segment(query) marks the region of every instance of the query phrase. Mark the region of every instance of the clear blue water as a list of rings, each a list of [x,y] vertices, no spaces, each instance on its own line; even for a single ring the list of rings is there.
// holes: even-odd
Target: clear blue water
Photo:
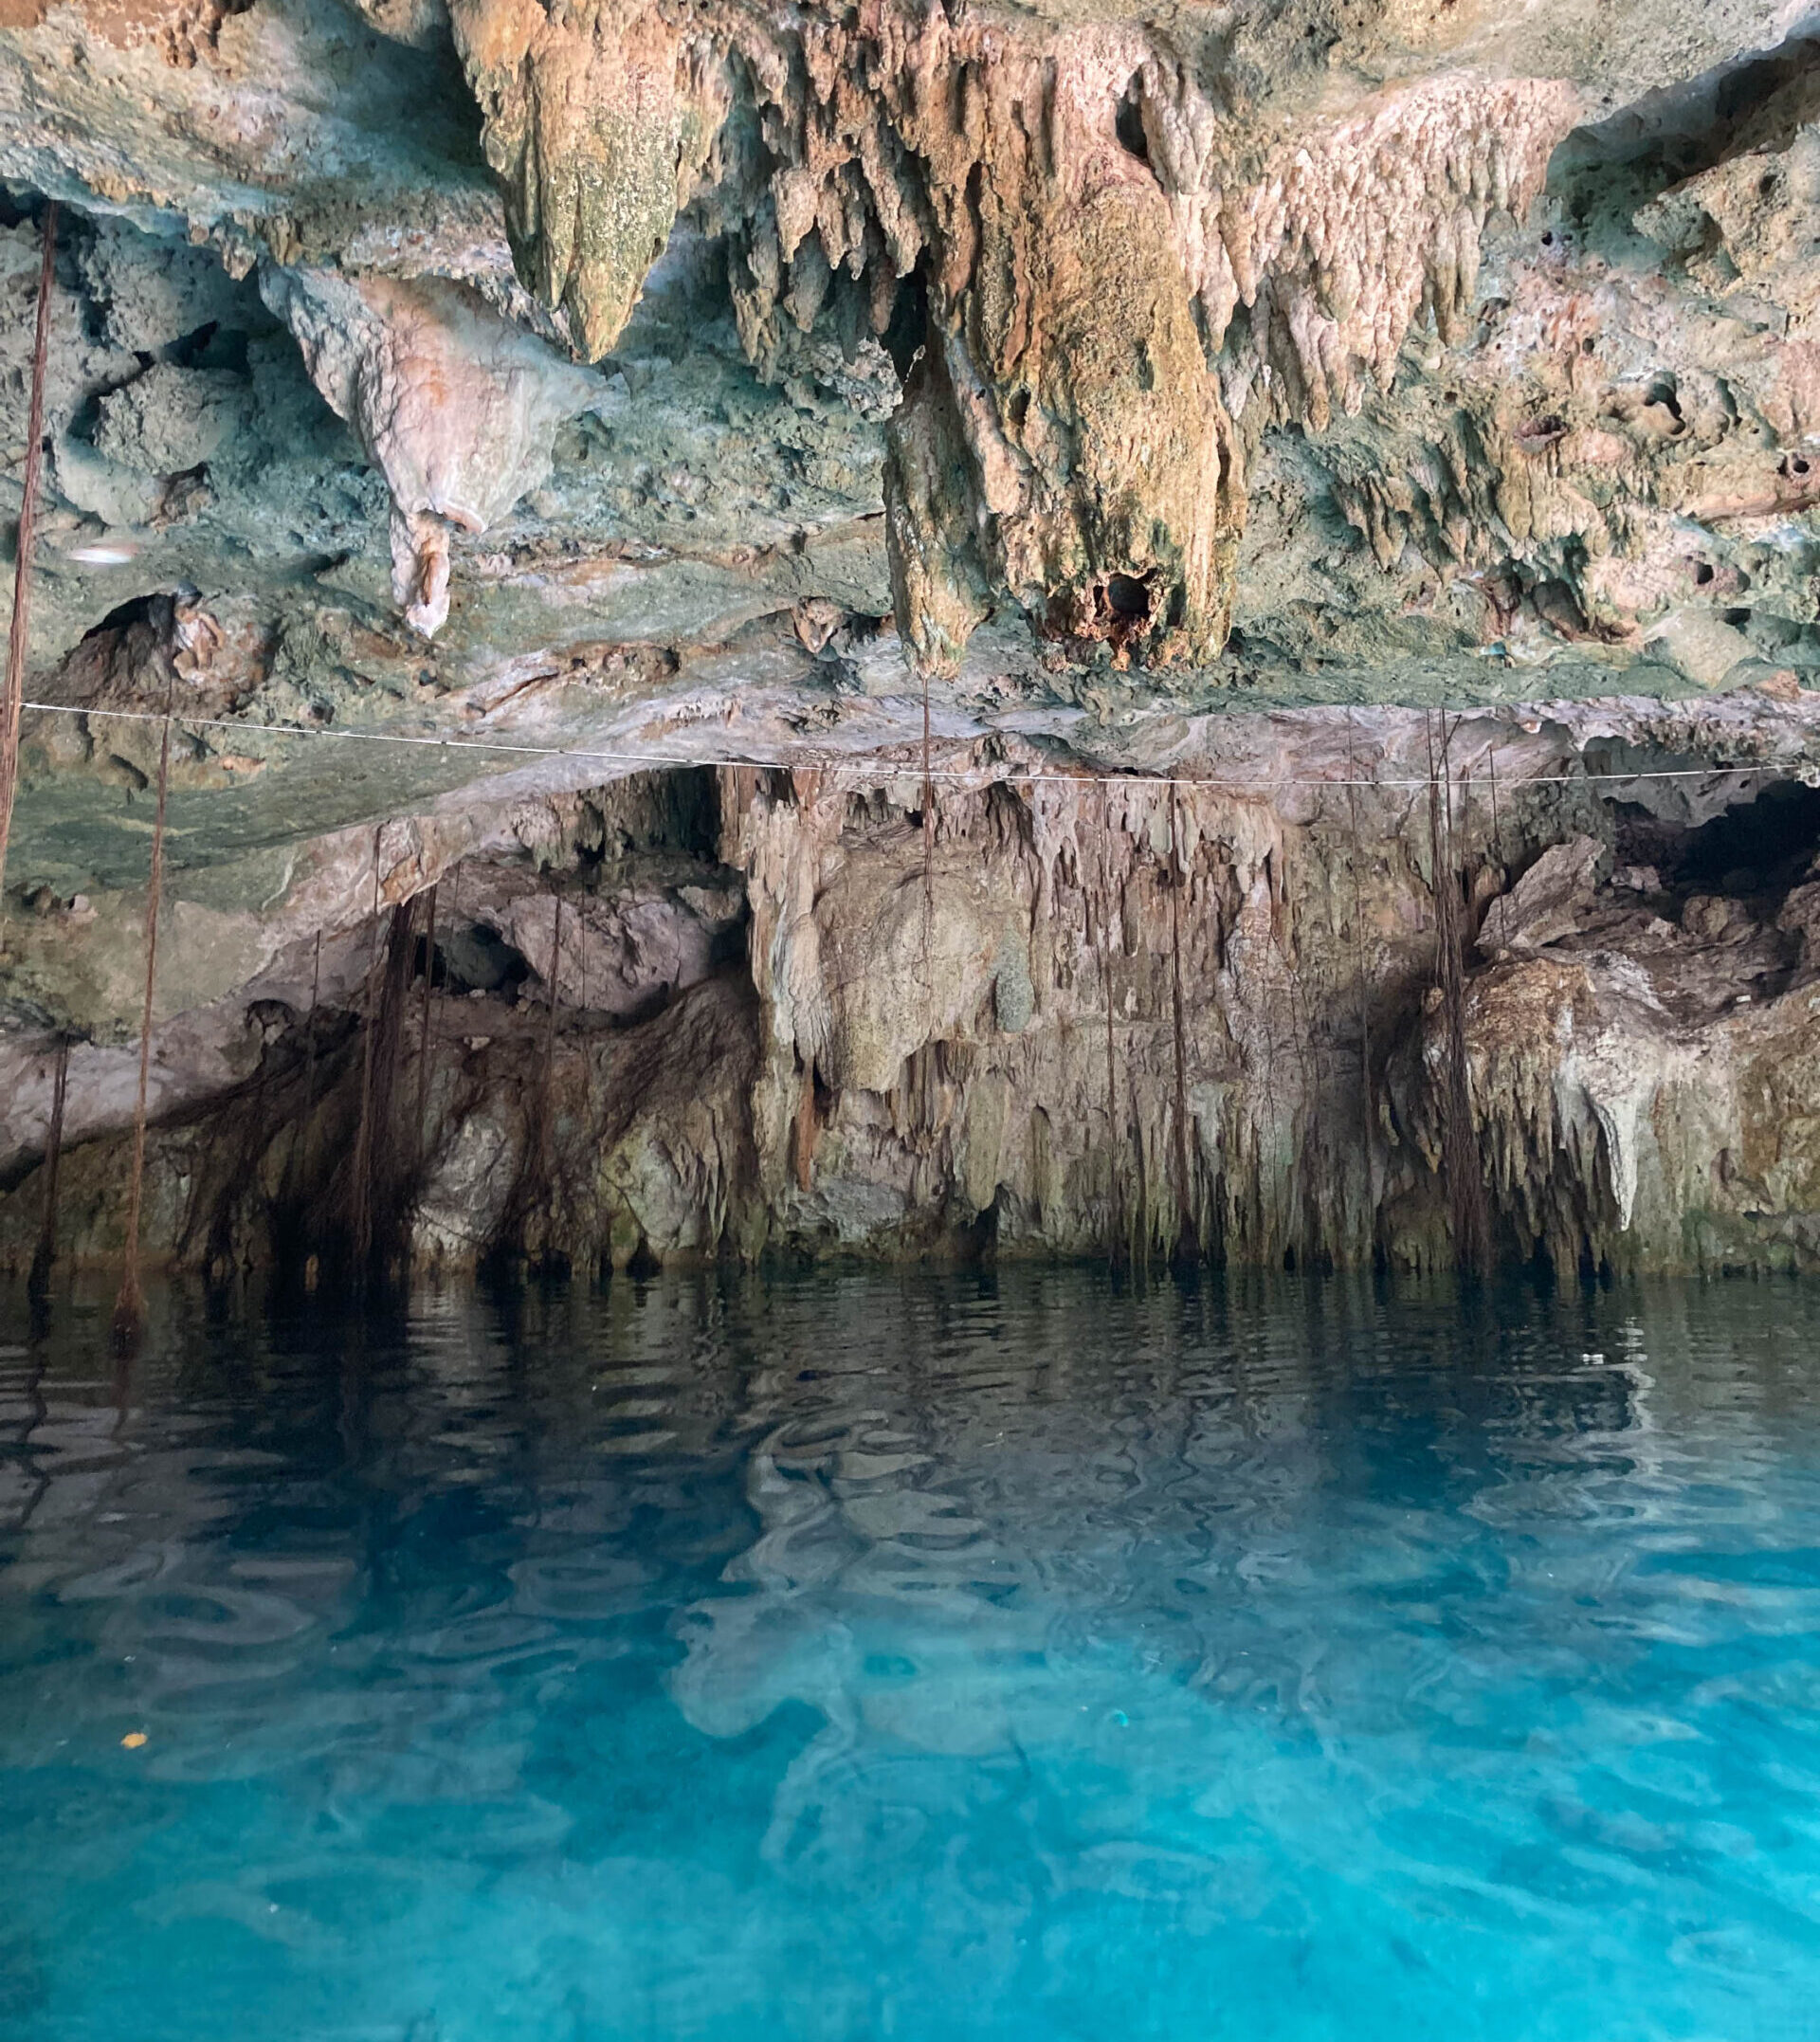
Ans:
[[[446,1295],[365,1325],[163,1297],[142,1358],[121,1375],[105,1356],[105,1298],[64,1304],[35,1338],[18,1300],[0,1302],[0,2027],[10,2042],[606,2042],[606,2038],[1276,2038],[1744,2041],[1820,2035],[1820,1293],[1785,1284],[1400,1300],[1362,1283],[1114,1289],[1072,1273],[633,1285],[500,1303]]]

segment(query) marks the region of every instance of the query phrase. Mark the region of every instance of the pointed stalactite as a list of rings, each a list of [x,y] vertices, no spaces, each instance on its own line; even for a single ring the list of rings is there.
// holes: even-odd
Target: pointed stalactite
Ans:
[[[1507,941],[1509,904],[1503,883],[1508,870],[1504,853],[1500,810],[1496,757],[1496,742],[1489,749],[1487,764],[1492,830],[1490,856],[1495,866],[1501,889],[1491,909],[1498,941],[1502,944]]]
[[[1116,1271],[1129,1259],[1128,1229],[1124,1208],[1123,1180],[1119,1166],[1122,1144],[1115,1036],[1115,999],[1108,924],[1114,883],[1110,847],[1112,836],[1110,795],[1102,796],[1102,849],[1105,859],[1105,910],[1098,919],[1098,943],[1105,1013],[1106,1107],[1108,1123],[1109,1193],[1108,1247],[1110,1264]]]
[[[308,1196],[310,1152],[310,1130],[315,1103],[318,1024],[320,984],[321,933],[318,928],[314,937],[311,992],[305,1039],[305,1079],[302,1112],[292,1145],[290,1170],[293,1196]]]
[[[18,776],[19,738],[29,632],[29,588],[34,558],[36,513],[41,483],[44,430],[44,400],[50,311],[53,294],[58,206],[54,200],[46,200],[43,223],[43,244],[27,412],[26,456],[16,538],[14,580],[4,693],[0,705],[0,929],[4,928],[6,870]]]
[[[431,1058],[430,1038],[432,985],[434,970],[438,895],[438,886],[432,883],[426,895],[423,944],[423,982],[420,1011],[415,1107],[414,1165],[421,1172],[426,1158],[428,1095]]]
[[[1365,1170],[1366,1221],[1374,1242],[1377,1200],[1374,1154],[1375,1107],[1373,1091],[1368,967],[1365,948],[1362,874],[1362,846],[1358,815],[1358,779],[1353,714],[1348,708],[1348,800],[1354,889],[1355,985],[1358,1039],[1361,1141]]]
[[[149,1085],[149,1070],[155,980],[174,684],[174,674],[168,687],[161,735],[144,939],[145,955],[142,1014],[122,1277],[112,1323],[115,1347],[124,1356],[136,1348],[143,1330],[143,1301],[139,1271],[139,1249]]]
[[[1181,847],[1181,826],[1176,785],[1173,777],[1169,784],[1171,839],[1170,910],[1173,968],[1172,992],[1175,1102],[1174,1154],[1178,1219],[1175,1257],[1183,1262],[1198,1259],[1200,1251],[1199,1228],[1192,1196],[1188,1121],[1186,1028],[1181,941],[1181,901],[1188,883]]]
[[[921,821],[923,896],[922,960],[925,995],[930,1013],[930,1031],[933,1036],[934,990],[932,957],[935,903],[933,865],[936,825],[932,757],[930,677],[926,668],[921,675]]]
[[[355,1284],[364,1283],[369,1272],[373,1248],[373,1089],[381,987],[381,829],[374,829],[373,844],[372,933],[364,1008],[359,1110],[352,1169],[350,1238]]]
[[[1436,917],[1436,966],[1444,1026],[1442,1106],[1444,1172],[1456,1265],[1468,1273],[1483,1272],[1488,1261],[1489,1234],[1483,1173],[1473,1122],[1465,1031],[1465,996],[1460,876],[1451,830],[1450,735],[1445,724],[1438,751],[1431,718],[1428,725],[1429,815],[1433,898]]]
[[[68,1036],[59,1035],[55,1056],[52,1103],[43,1172],[43,1200],[39,1237],[28,1278],[27,1296],[33,1299],[43,1299],[55,1260],[58,1190],[64,1121],[70,1044]]]
[[[538,1165],[541,1197],[547,1209],[554,1184],[555,1090],[554,1085],[555,1056],[558,1016],[563,899],[557,894],[555,902],[549,1003],[541,1077],[538,1125]]]

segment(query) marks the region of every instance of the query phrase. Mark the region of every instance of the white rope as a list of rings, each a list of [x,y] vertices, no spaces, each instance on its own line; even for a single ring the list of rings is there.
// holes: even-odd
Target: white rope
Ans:
[[[648,768],[741,768],[754,771],[813,771],[896,777],[921,775],[914,758],[898,765],[873,757],[856,758],[818,756],[806,759],[715,757],[542,745],[499,739],[355,731],[277,724],[258,724],[228,719],[178,715],[172,720],[179,728],[229,730],[245,738],[276,737],[419,747]],[[1254,777],[1121,772],[1013,770],[996,776],[990,768],[934,768],[929,777],[969,786],[999,778],[1019,784],[1100,785],[1128,784],[1137,788],[1250,792],[1288,787],[1371,788],[1385,791],[1427,789],[1429,777],[1392,778],[1284,775]],[[1788,774],[1792,766],[1767,761],[1750,765],[1596,772],[1588,770],[1525,776],[1520,785],[1540,785],[1676,780]],[[21,709],[40,713],[157,723],[162,713],[26,701]]]

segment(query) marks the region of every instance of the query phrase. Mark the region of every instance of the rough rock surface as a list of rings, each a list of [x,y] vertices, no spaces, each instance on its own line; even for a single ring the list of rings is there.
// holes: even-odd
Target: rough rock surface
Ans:
[[[1499,1251],[1642,1267],[1806,1266],[1816,1254],[1809,890],[1820,633],[1820,41],[1793,4],[1255,0],[1220,8],[883,0],[779,11],[737,0],[0,0],[0,410],[23,420],[44,197],[62,202],[22,788],[0,916],[0,1236],[28,1256],[55,1037],[72,1036],[67,1251],[109,1252],[132,1083],[151,781],[166,702],[178,715],[153,1085],[156,1245],[199,1263],[337,1251],[362,1066],[380,1066],[391,1253],[428,1258],[980,1249],[1443,1260],[1447,1107],[1462,1059]],[[1436,968],[1436,845],[1465,988]],[[413,1071],[427,962],[431,1041],[419,1152]],[[26,449],[0,432],[0,517],[11,515]]]
[[[180,894],[167,925],[172,1011],[157,1033],[154,1225],[162,1253],[222,1268],[339,1251],[371,1033],[391,1103],[380,1124],[398,1257],[458,1267],[504,1256],[569,1267],[732,1254],[1028,1252],[1436,1267],[1452,1253],[1441,1138],[1447,1097],[1435,885],[1454,885],[1483,961],[1468,978],[1464,1020],[1474,1139],[1502,1254],[1645,1269],[1820,1267],[1820,706],[1757,697],[1683,715],[1640,702],[1518,719],[1333,714],[1181,728],[1164,771],[1099,775],[1028,748],[982,763],[976,742],[939,747],[927,835],[919,765],[698,768],[488,801],[446,800],[416,820],[322,840],[281,908],[228,914]],[[119,1027],[75,1050],[62,1222],[72,1255],[116,1251],[134,1048]],[[53,1041],[43,1030],[8,1048],[9,1198],[0,1204],[0,1258],[27,1259],[36,1238]],[[50,897],[19,929],[21,976],[91,971],[80,1006],[131,1008],[102,976],[114,903]],[[1440,738],[1451,826],[1431,834],[1425,757]]]

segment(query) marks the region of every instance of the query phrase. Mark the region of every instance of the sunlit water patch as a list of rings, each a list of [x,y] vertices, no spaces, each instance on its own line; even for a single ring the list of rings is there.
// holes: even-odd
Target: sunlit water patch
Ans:
[[[1364,1285],[1114,1288],[1091,1273],[658,1284],[499,1302],[430,1296],[390,1322],[159,1302],[145,1357],[122,1372],[106,1357],[104,1300],[66,1302],[36,1329],[16,1297],[0,1312],[0,2033],[23,2042],[543,2042],[1187,2037],[1749,2042],[1820,2033],[1820,1301],[1793,1285],[1400,1300]]]

